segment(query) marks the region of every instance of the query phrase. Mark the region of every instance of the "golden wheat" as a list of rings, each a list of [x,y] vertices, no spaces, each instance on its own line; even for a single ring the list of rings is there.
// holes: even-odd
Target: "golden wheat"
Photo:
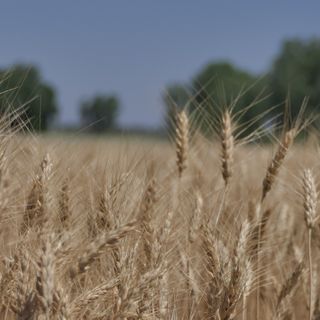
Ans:
[[[317,206],[317,173],[318,156],[316,145],[299,143],[293,146],[296,130],[292,129],[285,132],[265,173],[264,163],[268,162],[269,145],[238,145],[235,159],[233,127],[230,113],[223,114],[220,146],[211,139],[190,139],[190,120],[185,112],[178,113],[175,146],[168,142],[114,138],[83,138],[33,137],[8,133],[9,138],[2,147],[6,154],[0,157],[0,193],[1,241],[0,288],[1,306],[0,319],[225,319],[262,319],[318,319],[320,303],[317,281],[319,245],[320,241]],[[297,180],[300,167],[313,167],[314,171],[306,170],[302,180],[302,189]],[[308,238],[301,226],[304,222],[307,226]],[[302,197],[302,203],[296,201],[297,191]],[[304,262],[305,256],[309,261],[309,271]],[[275,187],[276,177],[282,183]],[[287,158],[289,147],[292,157]]]

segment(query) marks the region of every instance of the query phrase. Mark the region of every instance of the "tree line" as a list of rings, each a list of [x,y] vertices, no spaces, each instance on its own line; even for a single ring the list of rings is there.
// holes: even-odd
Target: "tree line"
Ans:
[[[59,111],[56,92],[52,86],[43,80],[39,70],[36,66],[19,64],[0,71],[0,114],[6,114],[7,118],[12,119],[12,125],[22,125],[32,130],[39,131],[45,131],[49,129]],[[89,131],[98,132],[109,131],[115,128],[120,105],[118,97],[114,95],[100,94],[85,100],[80,103],[79,110],[82,126],[87,127]]]
[[[248,134],[259,128],[277,128],[286,121],[294,121],[301,113],[301,108],[305,107],[307,100],[307,111],[305,115],[312,113],[319,113],[320,109],[320,39],[291,39],[284,42],[279,53],[273,61],[269,69],[263,74],[254,74],[237,67],[231,63],[222,61],[209,63],[186,84],[176,83],[167,87],[164,97],[164,102],[166,106],[166,120],[169,128],[175,123],[174,114],[178,108],[187,108],[197,126],[207,131],[216,126],[222,111],[231,107],[236,118],[241,134]]]
[[[229,62],[213,62],[206,65],[189,81],[183,84],[179,83],[168,86],[163,97],[163,101],[166,108],[166,121],[169,126],[174,122],[174,115],[177,108],[188,108],[196,124],[205,130],[215,125],[220,112],[226,107],[231,108],[238,117],[238,123],[245,125],[248,131],[252,131],[263,125],[275,125],[283,120],[279,116],[279,109],[287,102],[290,117],[294,119],[299,113],[300,107],[305,97],[308,96],[308,110],[318,113],[320,109],[320,39],[291,39],[284,42],[279,53],[275,58],[269,69],[264,75],[257,75],[237,67]],[[0,113],[19,114],[25,125],[36,130],[47,130],[53,122],[59,111],[56,93],[53,87],[44,81],[37,67],[20,64],[0,71]],[[92,96],[80,104],[79,109],[82,125],[95,132],[102,132],[115,129],[117,125],[117,120],[120,110],[120,102],[118,96],[107,94]],[[17,117],[13,116],[13,124]]]

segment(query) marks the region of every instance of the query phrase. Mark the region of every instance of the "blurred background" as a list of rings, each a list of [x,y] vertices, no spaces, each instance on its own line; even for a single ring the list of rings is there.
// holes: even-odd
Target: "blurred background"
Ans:
[[[20,112],[28,127],[38,131],[78,131],[100,133],[125,131],[135,133],[162,134],[167,126],[171,124],[174,110],[187,106],[202,128],[209,122],[214,123],[219,110],[231,105],[239,115],[238,122],[252,124],[250,131],[259,126],[271,126],[279,123],[279,108],[289,104],[292,117],[296,116],[305,96],[309,98],[307,111],[317,113],[320,109],[320,30],[318,21],[320,2],[284,1],[185,1],[150,1],[145,0],[129,1],[56,1],[52,2],[31,0],[27,1],[10,0],[1,4],[0,34],[1,38],[0,65],[1,83],[0,108],[2,112],[15,111]]]

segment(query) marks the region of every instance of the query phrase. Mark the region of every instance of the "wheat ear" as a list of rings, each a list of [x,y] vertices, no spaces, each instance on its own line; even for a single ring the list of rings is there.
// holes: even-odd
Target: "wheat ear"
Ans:
[[[285,282],[282,287],[279,294],[277,299],[276,312],[278,313],[282,302],[286,297],[290,295],[297,284],[303,270],[303,262],[299,262],[290,276]]]
[[[187,167],[187,156],[188,152],[189,136],[189,122],[188,117],[185,110],[183,110],[178,113],[177,112],[176,121],[176,136],[175,138],[176,146],[177,164],[179,177],[181,177],[183,172]]]
[[[312,232],[314,228],[317,217],[316,213],[317,205],[317,192],[315,182],[311,170],[307,169],[308,170],[304,170],[303,181],[303,198],[304,216],[306,224],[308,231],[308,249],[309,271],[309,319],[312,320],[313,308],[313,278],[312,247]]]
[[[279,143],[278,149],[271,162],[267,170],[266,175],[263,181],[263,185],[261,202],[264,200],[267,194],[271,189],[275,179],[278,174],[280,168],[287,154],[288,150],[292,144],[296,135],[296,129],[291,129],[285,133],[280,144]]]
[[[234,160],[233,156],[234,152],[234,138],[232,128],[232,122],[231,117],[229,111],[227,111],[223,114],[222,119],[222,124],[221,141],[221,145],[222,171],[222,175],[226,186],[227,186],[230,178],[231,178],[232,174],[233,164]]]
[[[71,305],[71,313],[73,314],[78,315],[83,311],[85,310],[88,305],[97,300],[101,297],[105,296],[106,293],[114,288],[118,285],[119,280],[115,278],[105,283],[101,284],[94,288],[86,292],[74,300]]]
[[[70,182],[68,176],[64,181],[62,186],[61,189],[59,201],[59,213],[60,221],[62,225],[65,229],[68,229],[69,225],[71,212],[70,211],[70,195],[69,184]]]
[[[46,319],[49,319],[50,317],[51,308],[53,303],[54,285],[54,254],[49,238],[44,242],[41,254],[40,259],[38,263],[39,272],[37,278],[36,284],[37,300],[40,307],[46,316]]]
[[[92,242],[87,250],[83,255],[79,257],[78,261],[75,267],[71,267],[69,271],[70,277],[73,278],[77,275],[83,273],[88,270],[91,264],[100,256],[104,249],[110,247],[114,247],[120,240],[122,238],[132,231],[136,230],[136,223],[135,221],[122,226],[115,230],[108,233],[104,234],[96,239]]]
[[[52,163],[48,154],[47,153],[40,165],[41,170],[34,180],[32,188],[27,200],[26,208],[24,213],[23,222],[21,228],[21,233],[26,233],[29,229],[35,225],[42,227],[47,217],[45,217],[46,211],[46,206],[48,206],[49,198],[50,198],[48,190],[48,183],[51,178],[52,174]]]
[[[146,259],[146,263],[145,267],[149,268],[151,263],[152,257],[152,252],[154,237],[154,232],[153,228],[151,224],[152,217],[151,216],[153,207],[156,200],[156,189],[155,187],[156,183],[154,177],[149,183],[146,190],[142,200],[140,212],[140,217],[142,228],[142,237],[143,247]]]

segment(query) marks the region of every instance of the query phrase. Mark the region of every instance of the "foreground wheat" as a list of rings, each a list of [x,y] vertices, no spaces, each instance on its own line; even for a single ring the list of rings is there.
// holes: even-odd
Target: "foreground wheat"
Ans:
[[[235,141],[231,113],[224,113],[220,144],[210,139],[190,139],[190,119],[183,110],[178,116],[175,146],[166,142],[126,141],[114,137],[94,141],[90,138],[60,141],[51,137],[11,136],[6,143],[5,156],[0,156],[0,211],[1,223],[0,227],[1,251],[0,276],[1,319],[129,319],[171,319],[256,320],[259,313],[259,319],[318,319],[320,314],[320,304],[317,282],[319,249],[317,243],[318,218],[317,210],[316,169],[305,171],[302,182],[304,217],[296,202],[295,191],[299,189],[295,177],[299,167],[306,165],[317,167],[318,157],[315,146],[297,145],[290,150],[292,157],[286,158],[296,132],[288,130],[281,138],[277,151],[266,172],[263,164],[268,160],[269,146],[237,145],[236,162],[234,153]],[[275,188],[275,181],[281,169],[283,188]],[[308,229],[308,239],[305,238],[304,218]],[[303,263],[307,255],[310,268]],[[216,223],[221,207],[224,211]],[[260,186],[264,176],[263,191]]]

